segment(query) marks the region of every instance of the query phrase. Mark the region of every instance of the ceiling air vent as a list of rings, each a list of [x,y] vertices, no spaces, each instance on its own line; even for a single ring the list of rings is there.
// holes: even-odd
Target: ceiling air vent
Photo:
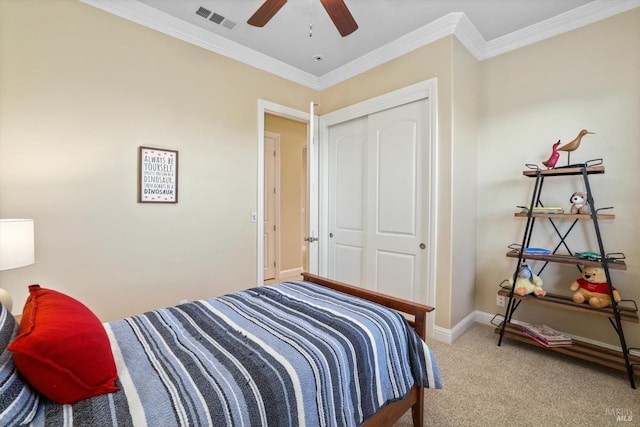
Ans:
[[[222,16],[216,13],[212,13],[214,14],[209,18],[210,20],[211,21],[217,24],[219,24],[225,19],[224,16]]]
[[[236,25],[236,23],[232,21],[217,13],[213,13],[209,10],[201,6],[195,13],[200,16],[206,19],[208,18],[211,22],[222,26],[228,29],[233,29]]]
[[[200,16],[206,18],[210,17],[209,16],[212,12],[209,10],[203,7],[200,7],[195,13]]]
[[[236,23],[228,19],[224,19],[224,20],[221,25],[231,30],[232,29],[235,27]]]

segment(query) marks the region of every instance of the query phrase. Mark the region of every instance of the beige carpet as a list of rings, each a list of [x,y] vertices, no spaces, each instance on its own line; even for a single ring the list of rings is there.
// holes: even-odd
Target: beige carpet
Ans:
[[[640,426],[640,389],[632,389],[624,373],[506,339],[497,347],[498,337],[489,325],[476,324],[451,345],[433,341],[429,342],[439,363],[444,384],[443,390],[425,390],[425,426],[447,427],[468,426],[512,427],[523,426]],[[395,426],[411,426],[409,412]],[[640,378],[636,377],[636,386],[640,388]]]

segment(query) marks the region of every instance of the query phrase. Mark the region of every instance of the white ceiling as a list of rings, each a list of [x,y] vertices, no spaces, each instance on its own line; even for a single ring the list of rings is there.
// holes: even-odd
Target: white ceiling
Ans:
[[[344,0],[360,28],[348,36],[341,37],[318,0],[289,0],[263,28],[252,27],[245,22],[262,4],[264,0],[81,0],[86,3],[200,46],[317,89],[322,89],[447,35],[455,34],[471,52],[480,60],[541,40],[639,6],[639,0]],[[201,7],[226,18],[220,25],[194,13]],[[321,55],[322,61],[314,60]]]

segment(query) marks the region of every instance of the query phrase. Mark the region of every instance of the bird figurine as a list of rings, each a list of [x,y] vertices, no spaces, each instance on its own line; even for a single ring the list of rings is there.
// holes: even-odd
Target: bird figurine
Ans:
[[[543,165],[547,167],[547,169],[549,169],[554,168],[559,158],[560,154],[558,151],[558,147],[560,144],[560,140],[557,141],[557,142],[553,144],[552,149],[552,153],[549,158],[548,160],[542,162]]]
[[[577,150],[580,144],[583,137],[588,134],[595,134],[594,132],[590,132],[585,129],[582,129],[576,138],[568,143],[558,148],[558,151],[564,151],[568,152],[568,164],[570,164],[570,156],[571,152]]]

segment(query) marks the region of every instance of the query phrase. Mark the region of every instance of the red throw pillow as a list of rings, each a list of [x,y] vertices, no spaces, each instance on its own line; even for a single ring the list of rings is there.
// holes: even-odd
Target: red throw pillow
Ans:
[[[36,390],[46,397],[58,403],[73,403],[89,397],[119,390],[115,384],[117,372],[109,340],[103,325],[93,312],[80,302],[62,293],[32,284],[29,288],[30,294],[25,304],[18,337],[7,348],[14,353],[15,364],[18,370]]]

